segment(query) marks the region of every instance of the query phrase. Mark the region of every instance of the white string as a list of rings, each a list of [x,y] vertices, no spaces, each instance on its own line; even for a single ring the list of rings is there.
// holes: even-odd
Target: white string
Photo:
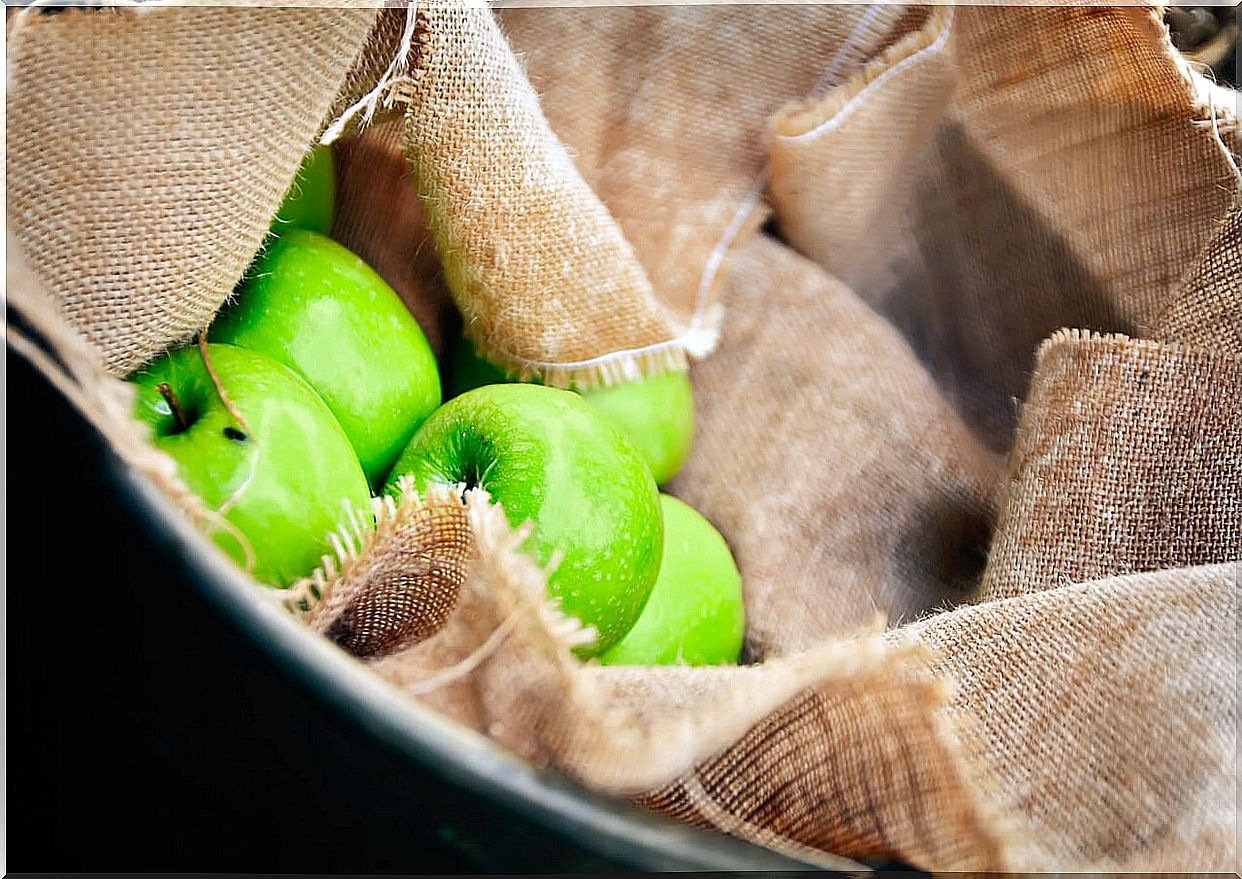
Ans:
[[[702,333],[707,295],[713,286],[725,258],[746,221],[761,199],[768,182],[768,173],[765,167],[756,177],[732,218],[706,260],[696,293],[695,304],[686,334]],[[808,96],[814,97],[836,83],[841,70],[851,52],[882,10],[882,5],[873,5],[861,16],[851,32],[829,61],[824,72],[811,90]],[[698,356],[703,356],[711,351],[710,346]]]
[[[812,140],[837,128],[876,91],[887,82],[911,67],[942,50],[948,41],[954,14],[953,6],[948,5],[945,15],[945,19],[940,32],[933,42],[884,71],[855,95],[835,114],[813,128],[796,135],[777,135],[783,140],[794,143]]]
[[[406,8],[406,21],[400,42],[392,60],[373,88],[343,112],[340,117],[329,126],[320,138],[320,144],[325,145],[331,144],[342,135],[349,121],[360,112],[363,112],[362,126],[367,125],[372,119],[380,101],[385,95],[400,73],[404,73],[407,67],[417,20],[417,0],[408,0]]]
[[[1240,169],[1235,156],[1224,140],[1219,128],[1219,115],[1216,108],[1215,95],[1218,87],[1213,80],[1211,86],[1207,91],[1208,99],[1208,106],[1214,137],[1232,171],[1236,182],[1242,185],[1242,169]]]
[[[810,97],[815,97],[831,86],[837,84],[837,75],[845,61],[847,52],[851,52],[864,33],[883,9],[882,5],[869,6],[867,11],[859,20],[841,47],[831,60],[825,71],[809,94]]]
[[[767,185],[768,176],[765,168],[757,177],[706,261],[696,294],[695,307],[686,333],[700,331],[705,309],[705,300],[723,263],[724,258],[747,219],[758,204]]]

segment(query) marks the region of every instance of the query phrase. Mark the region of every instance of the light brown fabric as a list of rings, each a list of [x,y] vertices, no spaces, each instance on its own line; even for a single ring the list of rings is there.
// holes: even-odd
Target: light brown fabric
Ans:
[[[1009,839],[1002,823],[972,791],[980,784],[956,750],[956,738],[935,712],[944,699],[943,688],[921,668],[891,664],[872,673],[855,673],[846,684],[815,686],[770,714],[727,750],[698,766],[694,773],[642,798],[644,804],[700,825],[755,839],[758,830],[814,849],[845,853],[857,859],[935,864],[957,871],[1005,869]]]
[[[808,845],[871,859],[900,859],[948,870],[1229,870],[1236,869],[1236,638],[1237,563],[1107,579],[944,613],[889,633],[892,644],[918,644],[931,650],[933,678],[953,682],[943,711],[914,711],[905,675],[890,665],[878,681],[854,671],[859,689],[841,696],[817,687],[768,717],[734,745],[676,783],[644,798],[644,803],[690,820],[752,837],[757,827]],[[644,692],[644,704],[696,705],[684,696],[693,686],[667,670],[629,671],[634,683],[674,690],[657,702]],[[956,729],[969,760],[937,751],[937,729]],[[923,699],[938,705],[945,695],[925,692]]]
[[[933,649],[932,669],[956,682],[947,712],[950,719],[966,719],[975,730],[995,782],[994,797],[1022,818],[1023,844],[1014,851],[1013,869],[1083,871],[1132,870],[1233,871],[1239,868],[1236,846],[1237,655],[1239,564],[1234,563],[1104,579],[961,609],[891,633],[893,642],[917,642]]]
[[[364,41],[376,9],[193,9],[161,6],[25,15],[9,37],[7,181],[9,218],[34,270],[61,302],[68,317],[100,351],[109,370],[122,375],[204,327],[231,292],[262,241],[272,217]]]
[[[869,624],[878,614],[896,624],[970,598],[977,589],[994,520],[995,489],[1002,473],[1000,457],[984,448],[963,425],[899,334],[850,290],[789,249],[761,235],[739,249],[722,298],[729,314],[720,352],[696,367],[696,434],[694,451],[672,490],[709,518],[727,539],[743,576],[747,615],[747,645],[753,658],[796,652]]]
[[[549,384],[586,386],[684,365],[684,351],[674,339],[672,326],[629,242],[574,165],[566,149],[549,128],[535,96],[485,3],[434,1],[420,5],[415,68],[402,94],[407,106],[407,154],[443,261],[446,280],[463,315],[464,331],[488,358],[523,376],[538,375]],[[597,360],[620,351],[629,352],[624,359]]]
[[[1156,322],[1153,338],[1184,342],[1242,356],[1242,196],[1220,224],[1215,235],[1185,279],[1161,316]]]
[[[1182,567],[1242,557],[1242,356],[1064,331],[1043,345],[1012,453],[1006,499],[984,577],[983,601],[1118,574]]]
[[[303,615],[308,625],[353,655],[367,658],[391,653],[432,636],[447,622],[457,601],[458,593],[469,572],[468,562],[474,543],[454,493],[429,493],[424,500],[405,483],[397,500],[389,496],[373,501],[373,511],[356,511],[349,525],[332,541],[335,552],[311,578],[295,584],[287,601]]]
[[[829,866],[828,853],[943,870],[1224,870],[1236,868],[1236,650],[1240,504],[1237,316],[1238,180],[1226,154],[1235,126],[1201,102],[1150,9],[768,6],[507,10],[501,16],[530,78],[481,4],[420,4],[410,55],[390,58],[405,36],[406,14],[289,18],[338,49],[307,59],[291,33],[280,76],[314,86],[315,100],[292,108],[251,73],[236,94],[253,113],[230,121],[227,187],[262,177],[262,200],[247,206],[248,233],[194,226],[206,236],[167,245],[177,266],[196,266],[228,244],[241,272],[309,139],[370,91],[381,125],[362,133],[355,118],[337,148],[343,185],[335,233],[381,268],[443,351],[456,332],[431,255],[438,255],[469,334],[515,371],[607,382],[682,364],[685,351],[707,349],[724,305],[719,351],[694,369],[697,427],[693,457],[674,486],[728,537],[746,582],[748,667],[619,669],[579,663],[571,649],[590,635],[547,600],[543,573],[484,492],[411,499],[344,534],[340,558],[288,599],[396,687],[536,764],[680,817]],[[144,54],[213,83],[254,46],[204,12],[165,11],[40,22],[15,38],[9,122],[21,129],[24,153],[10,156],[10,218],[22,246],[76,240],[74,220],[191,201],[205,218],[222,209],[217,189],[189,186],[145,193],[146,174],[181,144],[158,125],[134,174],[75,177],[52,194],[32,157],[44,143],[52,156],[131,155],[90,109],[99,85],[62,64],[68,46],[108,33],[115,46],[86,48],[131,69]],[[87,247],[90,284],[72,284],[70,251],[41,248],[10,279],[10,299],[33,327],[10,338],[98,424],[130,466],[185,503],[204,528],[220,526],[195,506],[170,463],[136,437],[123,386],[105,372],[181,337],[134,328],[213,308],[198,286],[146,284],[99,301],[96,278],[157,271],[152,225],[137,223],[106,257]],[[66,74],[45,97],[30,89],[57,58]],[[157,25],[185,39],[197,49],[173,56]],[[768,197],[775,235],[755,234]],[[412,187],[393,158],[399,146],[411,161]]]
[[[579,663],[570,652],[579,630],[545,602],[542,573],[522,554],[500,511],[475,493],[466,507],[480,551],[456,609],[440,633],[406,651],[373,661],[373,668],[406,691],[494,738],[533,763],[553,765],[594,787],[634,795],[689,770],[697,762],[742,739],[693,777],[643,797],[646,804],[781,848],[802,845],[810,851],[837,851],[853,857],[898,857],[981,869],[1004,864],[1002,822],[974,792],[976,766],[938,714],[947,692],[926,670],[927,658],[918,647],[884,644],[875,634],[821,646],[795,657],[746,668],[603,668]],[[939,819],[931,823],[915,812],[934,809]],[[783,800],[763,793],[785,787]],[[802,785],[788,788],[794,774]]]
[[[869,291],[893,281],[887,270],[893,250],[898,247],[919,157],[940,124],[953,91],[955,73],[950,39],[954,10],[942,6],[931,13],[927,22],[869,61],[845,83],[820,98],[791,105],[774,116],[770,125],[770,199],[791,244],[856,290]]]
[[[609,208],[637,252],[660,298],[674,310],[683,326],[709,330],[719,318],[710,311],[722,274],[716,261],[755,228],[766,212],[759,196],[766,157],[764,130],[769,116],[783,104],[837,84],[918,17],[899,6],[766,4],[762,10],[742,11],[730,5],[621,5],[599,8],[503,9],[498,15],[542,103],[552,128],[571,148],[575,164]]]
[[[954,77],[948,107],[925,149],[918,149],[926,131],[917,121],[944,99],[927,89],[946,62],[935,48],[934,19],[921,36],[928,50],[905,53],[826,94],[812,117],[827,120],[795,147],[787,144],[788,115],[774,121],[772,190],[777,223],[794,245],[842,278],[904,333],[950,399],[985,442],[1002,451],[1011,443],[1016,401],[1023,398],[1038,344],[1063,326],[1144,336],[1212,237],[1234,199],[1238,184],[1209,123],[1208,112],[1172,60],[1156,14],[1144,8],[983,9],[955,7],[948,40]],[[850,223],[865,222],[855,204],[874,205],[876,245],[850,246]],[[861,194],[854,187],[891,167],[894,186],[879,181]],[[891,137],[877,135],[873,119],[896,119]]]

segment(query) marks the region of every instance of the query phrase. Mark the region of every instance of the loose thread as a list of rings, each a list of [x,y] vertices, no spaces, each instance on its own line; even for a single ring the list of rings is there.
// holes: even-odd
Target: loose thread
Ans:
[[[415,684],[405,687],[407,693],[416,696],[424,695],[465,678],[488,658],[493,655],[510,635],[524,614],[529,608],[519,603],[481,645],[473,650],[460,661]]]
[[[388,91],[402,82],[398,74],[408,66],[408,60],[417,24],[417,1],[409,0],[406,9],[406,20],[401,39],[391,62],[377,81],[375,86],[349,107],[325,130],[319,141],[323,145],[331,144],[342,135],[349,120],[359,113],[363,112],[362,125],[366,126],[372,119],[380,101]]]
[[[206,327],[198,333],[198,348],[202,360],[219,398],[229,413],[238,423],[246,434],[257,442],[257,438],[251,437],[251,432],[247,422],[232,402],[228,395],[211,362],[206,335]]]
[[[211,362],[204,328],[198,335],[198,347],[204,366],[223,405],[244,431],[248,442],[254,442],[255,452],[250,455],[247,475],[232,493],[212,513],[221,518],[215,524],[234,537],[239,543],[246,558],[245,571],[252,574],[257,559],[252,546],[246,537],[223,517],[233,508],[254,480],[258,468],[260,443],[251,431],[245,419],[233,404]]]

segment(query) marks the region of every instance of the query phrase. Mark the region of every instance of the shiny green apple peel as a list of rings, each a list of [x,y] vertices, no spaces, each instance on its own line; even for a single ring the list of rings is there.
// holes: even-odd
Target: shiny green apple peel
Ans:
[[[645,463],[627,438],[574,393],[536,385],[499,383],[472,390],[446,403],[421,426],[394,467],[386,490],[393,492],[401,475],[412,475],[416,486],[463,483],[486,489],[514,527],[533,522],[533,533],[524,548],[545,565],[559,552],[561,559],[548,581],[549,592],[559,600],[563,611],[596,629],[597,642],[579,655],[596,655],[619,641],[638,617],[658,576],[664,531],[657,488]]]
[[[335,415],[351,442],[371,484],[378,486],[413,433],[440,403],[440,383],[434,354],[416,321],[391,287],[359,257],[329,238],[303,230],[290,230],[268,245],[249,272],[236,297],[219,315],[209,330],[209,338],[262,352],[293,369],[314,388]]]
[[[326,234],[330,231],[334,217],[336,193],[336,174],[334,157],[330,147],[316,144],[307,153],[271,224],[271,231],[279,233],[291,228],[299,228]]]
[[[688,457],[693,437],[694,409],[693,390],[687,371],[674,371],[631,382],[576,391],[601,414],[626,434],[647,463],[658,485],[663,485],[674,477]],[[450,379],[452,393],[459,394],[476,387],[511,381],[502,370],[478,355],[471,343],[463,336],[453,351]]]
[[[745,624],[741,578],[727,544],[717,530],[693,508],[669,495],[661,494],[665,532],[662,563],[657,582],[640,617],[623,639],[599,658],[604,665],[708,665],[737,663],[742,646]]]
[[[241,420],[226,408],[197,348],[184,348],[158,358],[131,379],[136,389],[135,415],[153,429],[152,443],[175,461],[179,475],[209,510],[217,511],[239,532],[245,545],[229,530],[214,530],[213,540],[242,565],[253,555],[253,575],[261,582],[282,588],[312,571],[330,548],[329,536],[346,520],[345,503],[362,512],[369,509],[369,495],[363,472],[341,428],[311,387],[285,366],[261,354],[233,346],[214,344],[207,346],[211,366]]]

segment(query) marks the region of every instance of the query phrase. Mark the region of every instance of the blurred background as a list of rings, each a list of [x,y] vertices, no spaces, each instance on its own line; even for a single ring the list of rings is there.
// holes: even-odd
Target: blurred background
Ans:
[[[1237,55],[1239,6],[1186,6],[1178,5],[1167,8],[1166,17],[1174,45],[1190,59],[1213,68],[1217,81],[1237,87],[1238,82]]]

